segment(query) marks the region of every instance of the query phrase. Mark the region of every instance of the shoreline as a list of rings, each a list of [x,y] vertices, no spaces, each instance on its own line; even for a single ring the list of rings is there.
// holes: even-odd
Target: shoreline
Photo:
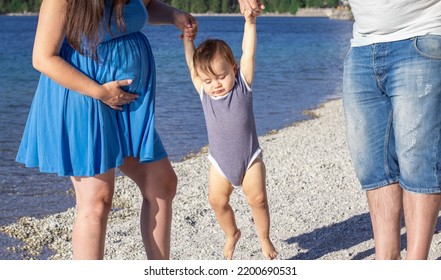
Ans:
[[[353,18],[352,14],[349,10],[341,8],[301,8],[297,10],[296,14],[292,14],[288,12],[282,13],[274,12],[262,13],[261,16],[266,17],[328,17],[332,19],[352,20]],[[244,16],[240,13],[214,13],[209,12],[205,13],[190,13],[194,16],[207,16],[240,17]],[[0,15],[11,16],[38,16],[39,12],[24,12],[22,13],[12,13],[0,14]]]
[[[279,254],[277,259],[290,260],[332,260],[373,259],[373,240],[365,193],[360,190],[346,147],[341,98],[323,103],[316,108],[305,112],[311,119],[296,122],[289,126],[259,137],[267,172],[267,188],[271,219],[271,238]],[[171,258],[183,260],[222,260],[224,236],[207,201],[207,180],[209,164],[205,151],[201,152],[181,161],[172,163],[178,178],[178,188],[173,207]],[[9,249],[21,254],[22,259],[72,259],[70,240],[75,210],[71,208],[66,211],[39,219],[27,217],[22,218],[16,223],[0,227],[0,231],[24,242],[23,246],[14,246]],[[142,260],[146,259],[139,231],[139,211],[141,196],[131,180],[122,176],[116,178],[114,201],[108,224],[105,259],[126,260]],[[232,194],[231,201],[242,236],[236,248],[234,259],[249,260],[263,260],[249,207],[240,188]],[[441,216],[433,240],[429,259],[441,259]]]

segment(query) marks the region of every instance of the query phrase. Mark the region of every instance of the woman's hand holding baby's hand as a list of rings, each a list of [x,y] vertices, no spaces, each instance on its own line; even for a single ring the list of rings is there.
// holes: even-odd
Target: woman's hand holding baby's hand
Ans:
[[[190,40],[195,40],[197,35],[198,30],[198,26],[194,24],[189,24],[184,30],[184,38],[186,38]]]
[[[196,18],[194,17],[190,14],[185,12],[180,12],[175,18],[175,24],[178,29],[182,31],[182,34],[179,36],[181,39],[186,38],[193,40],[196,38],[198,30],[198,24]]]
[[[190,40],[191,41],[195,40],[196,37],[198,32],[198,27],[197,22],[188,22],[185,27],[181,36],[179,37],[182,39]]]

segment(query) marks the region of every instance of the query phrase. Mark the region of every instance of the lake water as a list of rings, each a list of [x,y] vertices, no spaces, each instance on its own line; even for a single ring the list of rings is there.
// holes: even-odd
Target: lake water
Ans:
[[[259,17],[257,22],[258,42],[256,60],[255,80],[253,86],[255,116],[258,134],[263,135],[274,129],[279,129],[306,118],[302,111],[315,107],[326,100],[340,97],[342,89],[342,62],[349,45],[352,25],[352,21],[340,21],[323,18],[283,17]],[[37,20],[37,16],[0,16],[0,95],[2,104],[0,111],[0,226],[11,223],[24,216],[38,217],[63,211],[74,206],[74,200],[67,192],[71,187],[69,179],[51,174],[43,174],[34,169],[25,168],[14,161],[39,75],[31,66],[32,48]],[[208,143],[204,119],[199,99],[191,83],[184,59],[182,43],[178,38],[179,32],[171,26],[146,26],[144,30],[150,40],[157,63],[157,96],[156,103],[157,129],[172,161],[178,161],[187,154],[197,152]],[[240,56],[243,25],[243,17],[198,17],[199,25],[199,34],[195,44],[206,38],[221,38],[229,43],[238,60]],[[16,255],[6,250],[14,241],[0,233],[0,259],[18,259]]]

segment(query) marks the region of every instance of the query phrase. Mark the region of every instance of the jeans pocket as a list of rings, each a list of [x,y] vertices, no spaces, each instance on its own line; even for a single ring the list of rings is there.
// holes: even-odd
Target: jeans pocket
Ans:
[[[415,38],[414,43],[414,47],[418,53],[425,57],[432,59],[436,59],[441,60],[441,36],[439,35],[426,35],[422,36],[419,36]]]
[[[345,66],[350,63],[350,62],[352,58],[353,47],[350,47],[347,51],[344,57],[343,61],[343,65]]]

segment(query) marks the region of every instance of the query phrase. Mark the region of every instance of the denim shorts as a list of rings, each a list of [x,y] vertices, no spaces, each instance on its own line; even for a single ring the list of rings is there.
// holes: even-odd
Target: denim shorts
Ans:
[[[373,44],[368,46],[352,47],[345,58],[343,87],[344,91],[343,99],[348,146],[357,176],[364,190],[370,190],[398,182],[402,188],[409,192],[430,194],[441,192],[440,182],[441,176],[441,35],[426,35],[399,41]]]

